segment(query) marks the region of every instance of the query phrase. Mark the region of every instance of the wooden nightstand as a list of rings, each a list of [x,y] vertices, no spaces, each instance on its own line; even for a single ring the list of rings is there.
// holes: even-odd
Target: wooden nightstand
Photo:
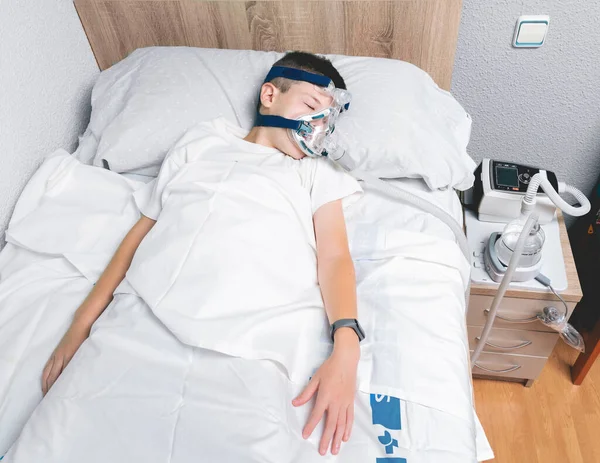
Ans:
[[[538,321],[535,315],[549,305],[553,305],[563,311],[563,304],[548,290],[508,289],[501,304],[488,342],[473,369],[473,377],[524,382],[527,387],[531,386],[542,370],[555,345],[559,338],[559,334]],[[469,308],[467,318],[469,345],[472,352],[482,331],[487,315],[486,311],[491,306],[497,287],[480,284],[471,285]],[[581,289],[563,217],[560,211],[558,215],[561,245],[567,273],[568,288],[560,293],[567,303],[570,315],[582,296]]]

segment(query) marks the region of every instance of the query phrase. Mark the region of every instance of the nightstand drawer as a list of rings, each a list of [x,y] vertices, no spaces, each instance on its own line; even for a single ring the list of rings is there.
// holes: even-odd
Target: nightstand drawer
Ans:
[[[555,301],[532,299],[510,298],[505,297],[501,302],[494,325],[496,327],[507,328],[521,330],[533,330],[538,331],[555,332],[550,328],[545,326],[535,318],[537,313],[541,312],[545,306],[553,305],[562,311],[564,307],[561,301]],[[468,325],[481,326],[485,325],[487,318],[487,314],[486,310],[490,308],[494,298],[492,296],[470,295],[469,308],[467,316],[467,321]],[[576,304],[567,302],[570,316]]]
[[[483,352],[486,352],[525,355],[541,357],[549,357],[559,337],[558,333],[554,332],[548,332],[520,330],[496,328],[493,327]],[[473,351],[477,343],[477,339],[481,334],[483,326],[468,326],[469,348]]]
[[[481,375],[510,378],[531,379],[536,379],[543,369],[547,359],[543,357],[523,356],[511,354],[482,353],[472,369],[473,375]]]

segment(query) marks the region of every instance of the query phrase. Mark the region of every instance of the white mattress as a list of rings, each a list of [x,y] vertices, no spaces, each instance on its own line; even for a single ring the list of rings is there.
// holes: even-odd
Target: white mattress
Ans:
[[[49,157],[24,190],[7,231],[7,244],[0,254],[0,455],[7,451],[4,461],[86,462],[115,461],[185,462],[204,457],[204,461],[316,462],[325,460],[317,454],[318,431],[305,443],[299,433],[308,411],[287,406],[298,389],[269,361],[241,359],[183,345],[155,318],[145,303],[128,289],[125,281],[117,290],[114,300],[94,326],[90,336],[41,404],[40,376],[44,364],[69,323],[71,316],[92,286],[136,216],[126,197],[111,197],[111,192],[136,189],[138,182],[101,169],[82,165],[64,152]],[[399,399],[401,429],[389,431],[398,444],[390,455],[386,453],[384,427],[374,421],[370,395],[358,393],[355,432],[338,457],[328,456],[325,461],[394,463],[407,462],[469,462],[491,458],[492,453],[473,411],[463,304],[452,303],[462,291],[460,272],[401,246],[405,239],[418,237],[424,248],[441,249],[454,246],[451,232],[435,218],[415,209],[371,194],[367,193],[347,214],[348,230],[357,273],[359,303],[379,307],[397,306],[397,322],[393,326],[403,348],[395,354],[398,362],[393,371],[406,377],[406,387]],[[460,204],[453,190],[430,192],[420,180],[395,180],[412,191],[437,203],[460,220]],[[51,229],[58,213],[62,222],[72,220],[72,235]],[[415,268],[431,276],[405,285]],[[431,369],[427,359],[438,363]]]

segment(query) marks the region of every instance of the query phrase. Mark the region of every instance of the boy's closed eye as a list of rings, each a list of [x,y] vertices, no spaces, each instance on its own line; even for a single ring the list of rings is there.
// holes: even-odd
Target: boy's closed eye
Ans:
[[[307,99],[304,101],[307,107],[309,107],[311,110],[316,111],[318,107],[319,108],[326,106],[326,101],[322,101],[314,95],[310,93],[307,94]]]

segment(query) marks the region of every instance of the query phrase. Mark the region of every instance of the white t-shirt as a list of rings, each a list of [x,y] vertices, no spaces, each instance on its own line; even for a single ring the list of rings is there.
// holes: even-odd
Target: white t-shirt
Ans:
[[[298,176],[298,181],[310,196],[312,214],[325,203],[349,197],[356,199],[362,191],[357,181],[338,166],[327,159],[306,157],[298,161],[276,149],[242,140],[249,132],[233,124],[221,117],[208,122],[202,123],[190,128],[169,152],[162,165],[158,177],[134,193],[134,199],[142,214],[157,221],[163,204],[166,199],[163,195],[167,186],[184,164],[199,161],[234,161],[259,166],[279,168],[296,172]]]
[[[325,203],[353,196],[361,191],[357,181],[326,159],[306,158],[295,160],[275,149],[244,141],[245,131],[219,119],[193,127],[167,155],[157,178],[134,193],[135,201],[143,214],[157,221],[138,247],[126,276],[131,286],[169,330],[185,344],[246,358],[270,359],[284,366],[293,380],[305,381],[327,356],[331,346],[326,313],[318,283],[316,244],[312,215]]]

